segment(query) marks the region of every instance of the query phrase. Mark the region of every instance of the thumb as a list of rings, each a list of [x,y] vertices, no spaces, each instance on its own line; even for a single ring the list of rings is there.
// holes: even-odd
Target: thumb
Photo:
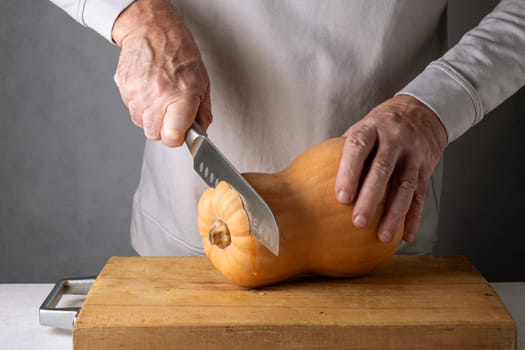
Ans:
[[[163,123],[161,131],[161,138],[163,143],[170,147],[180,147],[184,142],[187,129],[188,130],[195,119],[201,100],[199,97],[195,96],[186,96],[173,101],[167,105],[165,114],[163,119]]]

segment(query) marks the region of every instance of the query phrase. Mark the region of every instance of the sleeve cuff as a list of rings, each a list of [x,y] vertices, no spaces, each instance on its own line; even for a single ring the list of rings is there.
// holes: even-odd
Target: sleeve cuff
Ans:
[[[82,24],[94,30],[112,43],[114,43],[112,39],[112,31],[114,23],[121,12],[127,8],[134,0],[86,0],[82,9],[79,18]]]
[[[443,124],[448,135],[448,143],[451,143],[481,120],[484,114],[480,98],[476,90],[470,83],[443,60],[439,60],[433,62],[420,74],[396,95],[402,94],[411,96],[416,98],[436,113]]]

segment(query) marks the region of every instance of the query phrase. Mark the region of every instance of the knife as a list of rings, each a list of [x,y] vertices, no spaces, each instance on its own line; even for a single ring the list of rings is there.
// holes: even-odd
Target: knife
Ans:
[[[237,170],[209,139],[207,135],[195,121],[192,126],[188,131],[186,135],[185,141],[193,157],[194,163],[194,169],[209,187],[214,187],[221,181],[225,181],[231,185],[240,195],[248,215],[250,227],[250,232],[267,248],[276,256],[279,252],[280,234],[277,222],[270,208],[262,198]]]

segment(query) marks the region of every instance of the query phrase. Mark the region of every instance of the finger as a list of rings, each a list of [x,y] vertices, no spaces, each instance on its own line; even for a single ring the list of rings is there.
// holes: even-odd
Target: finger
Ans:
[[[391,182],[389,195],[384,214],[379,227],[378,232],[379,239],[383,242],[387,243],[391,241],[396,233],[404,222],[408,211],[412,203],[413,197],[418,185],[418,172],[417,168],[409,168],[400,170],[399,174],[395,174]]]
[[[398,150],[391,147],[383,146],[380,143],[378,150],[366,175],[358,195],[353,211],[353,217],[354,225],[359,228],[363,228],[367,227],[370,221],[375,215],[378,205],[384,196],[387,184],[394,170],[398,157]]]
[[[377,133],[375,128],[362,124],[351,128],[346,134],[346,138],[336,178],[335,190],[337,199],[343,203],[351,203],[354,199],[357,193],[360,179],[364,164],[369,155],[374,148],[377,141]]]
[[[127,103],[127,107],[129,112],[131,121],[137,126],[141,128],[143,127],[143,122],[142,117],[143,113],[143,109],[137,99],[132,99]]]
[[[177,147],[182,145],[185,139],[186,132],[190,127],[196,116],[201,100],[198,96],[187,96],[179,98],[168,105],[165,112],[161,132],[161,140],[168,146],[173,147]]]
[[[144,110],[142,117],[142,122],[145,136],[151,140],[161,140],[161,131],[163,126],[164,108],[172,103],[173,103],[173,95],[170,93],[164,93],[163,95],[159,96],[153,104]]]
[[[147,139],[154,140],[160,140],[161,136],[162,120],[162,109],[158,104],[149,107],[144,110],[142,117],[142,121],[143,125],[144,133]]]
[[[170,94],[163,94],[162,96],[158,97],[152,105],[145,109],[142,117],[143,121],[144,133],[147,138],[153,140],[161,140],[161,132],[163,124],[164,111],[166,107],[165,106],[169,105],[173,100],[173,96]]]
[[[211,108],[211,106],[210,89],[208,87],[208,89],[201,104],[200,104],[196,119],[197,123],[204,129],[202,130],[207,130],[213,119]]]
[[[404,234],[403,239],[408,242],[412,242],[414,240],[415,236],[418,231],[421,220],[423,213],[424,204],[428,187],[430,176],[420,176],[419,183],[417,188],[414,194],[411,205],[406,216]]]
[[[127,106],[132,99],[132,95],[133,96],[127,88],[128,86],[122,82],[120,71],[119,67],[117,67],[117,71],[114,76],[113,78],[114,82],[118,89],[120,94],[121,99],[124,105]]]

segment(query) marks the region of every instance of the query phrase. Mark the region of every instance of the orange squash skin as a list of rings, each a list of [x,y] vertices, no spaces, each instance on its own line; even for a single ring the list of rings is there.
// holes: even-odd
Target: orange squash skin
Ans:
[[[275,174],[247,173],[243,175],[269,205],[276,217],[281,233],[279,256],[275,256],[250,234],[248,217],[238,193],[224,181],[213,188],[207,189],[201,196],[198,207],[198,225],[205,253],[214,265],[224,276],[237,285],[248,287],[260,287],[305,274],[311,274],[335,277],[352,277],[367,274],[386,260],[395,252],[402,238],[402,226],[390,243],[381,243],[377,237],[377,230],[384,207],[384,200],[367,229],[357,229],[352,223],[352,206],[339,203],[334,196],[335,180],[345,139],[341,137],[328,140],[315,146],[299,156],[285,169]],[[210,243],[209,232],[218,219],[226,224],[232,243],[223,248]]]

